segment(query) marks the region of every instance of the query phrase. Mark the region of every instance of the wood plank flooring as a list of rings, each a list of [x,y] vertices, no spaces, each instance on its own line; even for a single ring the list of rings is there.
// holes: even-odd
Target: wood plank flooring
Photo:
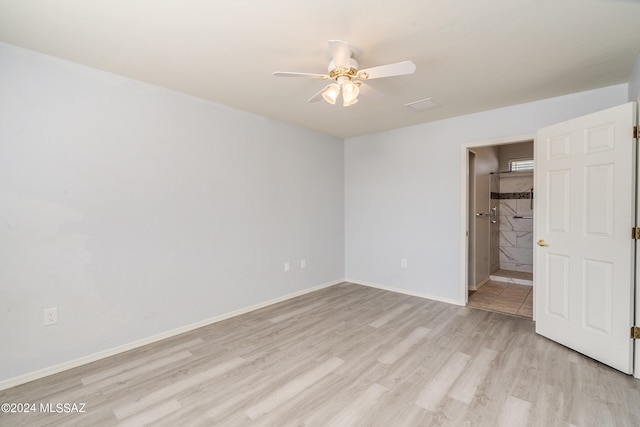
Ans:
[[[343,283],[227,320],[103,360],[0,392],[0,402],[45,404],[85,403],[84,413],[0,413],[0,426],[112,425],[135,426],[385,426],[640,426],[640,382],[535,334],[532,320],[433,301],[347,283]]]

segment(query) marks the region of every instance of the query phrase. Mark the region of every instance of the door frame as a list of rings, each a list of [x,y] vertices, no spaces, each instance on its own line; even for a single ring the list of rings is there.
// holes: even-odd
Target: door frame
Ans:
[[[635,242],[635,265],[634,278],[635,282],[634,293],[634,304],[633,308],[634,326],[640,326],[640,247],[637,240]],[[635,226],[640,228],[640,138],[634,139],[635,147],[635,198]],[[640,381],[640,340],[634,340],[633,345],[633,350],[634,354],[633,359],[633,376]],[[635,125],[640,127],[640,92],[636,101],[636,112]]]
[[[476,154],[472,149],[467,150],[468,161],[467,165],[468,175],[468,183],[467,187],[468,191],[467,206],[467,243],[468,247],[467,266],[467,289],[471,286],[475,286],[476,280],[476,231],[474,218],[473,216],[476,211],[476,183],[475,170]],[[468,292],[466,298],[468,304]]]
[[[461,190],[460,255],[460,280],[459,299],[460,305],[466,306],[468,302],[468,272],[469,266],[468,259],[470,252],[468,235],[469,231],[468,225],[470,220],[469,209],[469,198],[470,194],[469,183],[469,153],[473,148],[480,147],[494,146],[511,144],[530,141],[533,141],[535,153],[535,133],[484,140],[474,141],[462,144],[461,149]],[[533,264],[535,269],[536,261],[534,252]],[[533,316],[535,321],[535,307],[534,305]],[[536,172],[534,167],[534,183]],[[534,236],[535,234],[535,225],[534,227]],[[535,305],[535,295],[534,296],[534,303]],[[533,291],[535,292],[535,285]]]

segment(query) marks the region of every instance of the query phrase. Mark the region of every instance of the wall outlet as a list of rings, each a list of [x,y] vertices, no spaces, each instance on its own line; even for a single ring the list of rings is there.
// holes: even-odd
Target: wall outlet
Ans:
[[[53,325],[58,323],[58,317],[57,308],[50,308],[44,310],[44,326],[46,326]]]
[[[401,259],[401,268],[407,268],[407,259]]]
[[[306,261],[306,259],[301,259],[300,263],[300,267],[301,269],[305,269],[307,264]]]
[[[290,264],[291,263],[287,262],[285,263],[284,264],[284,271],[287,272],[290,270]]]

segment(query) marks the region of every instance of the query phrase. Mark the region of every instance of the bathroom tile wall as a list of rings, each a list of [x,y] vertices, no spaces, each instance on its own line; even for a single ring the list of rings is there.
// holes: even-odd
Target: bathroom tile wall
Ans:
[[[529,272],[533,272],[533,218],[532,199],[533,173],[514,174],[502,174],[500,178],[499,201],[499,263],[500,269]],[[525,218],[514,218],[517,216]]]

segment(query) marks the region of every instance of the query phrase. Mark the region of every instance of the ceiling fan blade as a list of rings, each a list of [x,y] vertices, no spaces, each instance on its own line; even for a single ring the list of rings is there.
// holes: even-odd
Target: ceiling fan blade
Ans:
[[[367,79],[371,79],[401,75],[411,74],[415,72],[416,66],[411,60],[402,62],[374,67],[358,71],[358,74],[364,73],[366,72],[368,76]]]
[[[317,78],[319,79],[323,78],[327,78],[328,76],[324,74],[303,73],[297,72],[285,72],[277,71],[272,73],[274,76],[289,77]]]
[[[330,85],[328,85],[323,88],[307,101],[308,103],[317,102],[323,99],[322,95],[323,93]]]
[[[337,40],[329,40],[329,46],[334,64],[337,67],[341,67],[350,68],[351,64],[350,60],[351,56],[351,50],[348,42]]]
[[[373,99],[377,99],[383,96],[384,96],[384,94],[371,86],[361,81],[358,81],[359,85],[359,92],[360,94]]]

